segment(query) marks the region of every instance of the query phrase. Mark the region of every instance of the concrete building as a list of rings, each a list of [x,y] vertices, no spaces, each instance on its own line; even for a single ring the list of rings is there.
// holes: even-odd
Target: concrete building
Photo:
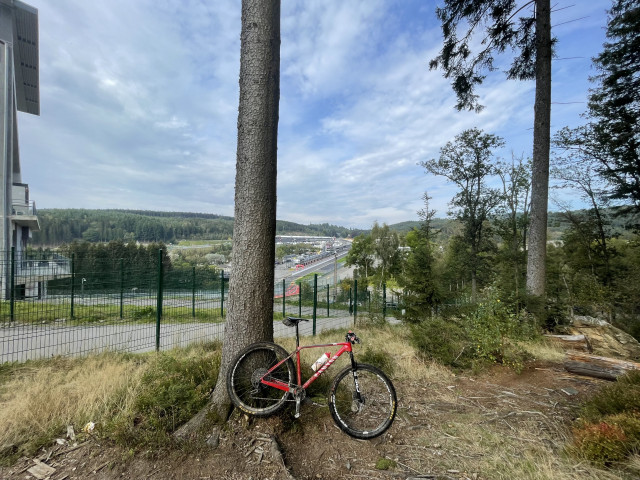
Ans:
[[[32,285],[20,283],[21,269],[28,239],[33,231],[38,231],[40,227],[34,202],[30,198],[28,185],[23,181],[20,163],[17,117],[17,111],[40,115],[39,87],[38,10],[18,0],[0,0],[0,151],[2,155],[2,168],[0,172],[0,183],[2,190],[0,197],[0,256],[1,269],[0,286],[1,298],[10,298],[13,283],[14,297],[17,289],[19,296],[24,297],[27,290],[39,288],[38,282]],[[11,252],[13,248],[14,254],[15,276],[11,278]]]

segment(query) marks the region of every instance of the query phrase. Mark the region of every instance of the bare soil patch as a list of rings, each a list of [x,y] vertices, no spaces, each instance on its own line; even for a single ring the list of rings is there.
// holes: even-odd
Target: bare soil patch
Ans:
[[[57,444],[43,450],[37,459],[56,470],[47,477],[54,480],[93,479],[99,480],[132,479],[241,479],[245,480],[316,479],[405,479],[409,478],[470,479],[509,478],[499,476],[503,462],[521,462],[524,457],[531,456],[533,462],[548,463],[549,477],[545,477],[546,466],[536,465],[537,472],[532,478],[551,478],[559,460],[571,423],[575,419],[578,404],[606,382],[567,373],[560,364],[533,363],[519,375],[507,368],[498,366],[478,376],[448,374],[427,383],[393,378],[399,401],[398,415],[392,428],[383,436],[371,441],[361,441],[350,438],[335,426],[326,407],[308,404],[303,407],[301,419],[293,419],[292,409],[270,419],[248,419],[237,412],[222,432],[218,448],[180,448],[159,452],[130,452],[109,443],[97,434],[75,447]],[[0,468],[0,478],[8,480],[35,478],[33,458],[24,458],[11,467]],[[575,462],[575,467],[565,469],[557,478],[598,478]],[[619,478],[609,473],[606,478]]]

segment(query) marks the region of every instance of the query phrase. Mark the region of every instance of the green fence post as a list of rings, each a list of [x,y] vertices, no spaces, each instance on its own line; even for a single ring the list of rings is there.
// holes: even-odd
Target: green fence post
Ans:
[[[286,305],[285,300],[286,302],[285,293],[285,279],[283,279],[282,282],[282,299],[283,297],[282,304],[282,309],[283,319],[285,318],[286,314]]]
[[[70,311],[70,315],[73,320],[74,316],[74,304],[75,282],[75,253],[72,253],[71,262],[71,297],[70,302],[71,300]]]
[[[15,247],[11,246],[11,261],[10,270],[11,268],[10,277],[10,321],[12,322],[14,321],[15,305]]]
[[[123,258],[121,258],[119,264],[120,262],[120,319],[123,319],[123,308],[124,288],[124,279],[123,262]]]
[[[300,281],[298,285],[299,285],[299,293],[298,297],[299,301],[299,315],[297,316],[301,317],[302,315],[302,281]]]
[[[356,323],[357,318],[358,302],[358,296],[357,283],[357,279],[354,279],[354,326]]]
[[[156,321],[156,351],[159,351],[160,347],[160,326],[162,314],[163,298],[163,276],[162,249],[158,249],[158,268],[157,291],[157,298]]]
[[[317,279],[318,275],[314,273],[314,278],[313,299],[313,329],[312,333],[314,337],[316,334],[316,326],[317,304]]]
[[[192,317],[194,318],[196,317],[195,302],[196,282],[196,268],[194,265],[192,268]]]
[[[330,287],[328,283],[327,286],[327,317],[330,317]]]
[[[383,304],[382,306],[383,320],[386,316],[386,283],[383,283],[383,295],[382,302]]]
[[[224,318],[224,270],[221,270],[220,281],[221,286],[220,289],[220,309],[221,318]]]

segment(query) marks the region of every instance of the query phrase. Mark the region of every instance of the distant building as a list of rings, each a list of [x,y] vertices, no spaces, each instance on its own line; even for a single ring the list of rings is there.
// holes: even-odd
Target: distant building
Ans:
[[[0,298],[8,298],[11,294],[11,252],[13,248],[15,274],[13,279],[14,295],[17,290],[22,298],[28,290],[38,289],[41,285],[39,281],[31,286],[20,282],[20,278],[25,278],[21,271],[26,261],[24,254],[28,240],[33,232],[40,229],[35,204],[30,198],[28,185],[23,182],[20,162],[17,119],[17,111],[40,115],[39,82],[39,69],[38,10],[18,0],[0,0],[0,151],[2,155],[2,168],[0,172],[2,191],[0,197],[0,252],[1,256]]]

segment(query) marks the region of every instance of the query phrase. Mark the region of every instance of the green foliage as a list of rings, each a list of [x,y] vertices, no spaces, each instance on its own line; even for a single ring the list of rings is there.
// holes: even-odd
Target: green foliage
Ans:
[[[397,462],[393,460],[386,458],[381,458],[376,462],[375,467],[377,470],[387,470],[391,468],[395,468],[397,466]]]
[[[148,320],[156,317],[156,309],[151,306],[144,307],[138,308],[131,312],[131,318],[135,320]]]
[[[108,434],[121,443],[129,446],[150,445],[161,445],[170,441],[170,434],[199,411],[206,403],[217,379],[220,363],[220,344],[212,344],[204,347],[193,347],[189,350],[184,350],[158,353],[148,371],[144,374],[140,391],[133,406],[116,417],[105,429]]]
[[[369,347],[366,347],[363,353],[358,353],[358,361],[362,363],[370,364],[377,367],[390,376],[392,375],[395,368],[395,363],[389,353],[383,350],[375,350]]]
[[[398,233],[391,230],[385,223],[380,227],[377,222],[372,226],[371,234],[358,236],[353,241],[345,262],[347,266],[356,266],[354,275],[367,283],[371,277],[372,282],[380,288],[382,284],[389,281],[400,272],[402,259],[399,249],[400,241]]]
[[[411,344],[422,358],[435,361],[458,368],[468,368],[472,366],[473,354],[472,342],[466,328],[459,320],[434,317],[411,325]]]
[[[640,206],[640,184],[638,174],[640,133],[638,129],[640,122],[640,83],[639,79],[640,59],[637,54],[640,49],[640,7],[636,0],[615,0],[609,14],[607,29],[608,42],[603,45],[603,51],[593,60],[600,73],[595,78],[599,86],[591,91],[588,104],[588,117],[591,121],[585,129],[585,148],[590,151],[600,164],[600,171],[614,187],[607,192],[614,198],[634,202],[637,211]]]
[[[465,263],[472,281],[472,296],[475,301],[478,272],[487,266],[489,256],[485,254],[494,248],[490,233],[489,217],[502,199],[500,192],[488,185],[489,177],[495,174],[496,170],[490,161],[494,149],[504,146],[504,140],[498,136],[484,133],[481,129],[473,128],[464,131],[440,149],[440,158],[421,162],[422,166],[431,174],[444,177],[458,187],[458,191],[450,202],[451,209],[450,214],[460,221],[462,228],[460,235],[461,244],[469,247]]]
[[[406,235],[406,242],[410,250],[405,259],[403,272],[400,276],[400,282],[403,288],[403,301],[406,308],[405,321],[415,322],[422,318],[430,316],[432,312],[440,302],[440,294],[435,275],[435,260],[433,252],[431,221],[435,211],[430,210],[428,202],[430,198],[426,193],[423,197],[426,207],[419,213],[423,220],[419,228],[413,230]]]
[[[526,261],[525,237],[529,222],[529,199],[531,187],[531,161],[513,157],[511,163],[499,162],[496,171],[501,180],[502,186],[502,200],[493,219],[494,229],[502,241],[497,251],[495,266],[496,278],[496,283],[501,293],[502,298],[513,306],[517,312],[524,301]]]
[[[430,61],[430,69],[442,68],[445,78],[451,78],[453,89],[458,99],[457,110],[467,109],[479,111],[482,107],[478,102],[475,88],[481,84],[485,77],[484,72],[498,69],[494,66],[494,54],[509,50],[514,52],[512,63],[506,73],[509,79],[535,79],[536,40],[535,19],[532,12],[529,16],[524,16],[524,9],[516,9],[517,3],[497,0],[477,0],[471,1],[445,0],[444,6],[436,8],[436,13],[442,25],[443,47],[439,55]],[[487,29],[479,34],[484,40],[481,47],[474,55],[472,49],[477,37],[471,33],[482,28]],[[466,27],[468,31],[458,33],[459,27]]]
[[[595,464],[607,466],[620,461],[633,452],[637,452],[640,446],[640,371],[632,371],[618,378],[617,382],[607,385],[589,399],[582,407],[582,417],[574,428],[573,448],[580,454]]]
[[[596,424],[586,424],[578,428],[574,429],[574,446],[580,454],[593,463],[600,466],[608,466],[621,461],[625,458],[628,453],[626,436],[622,428],[617,425],[613,425],[603,421]]]
[[[455,317],[443,318],[444,317],[426,318],[421,322],[411,325],[411,340],[413,345],[423,358],[440,362],[458,368],[467,368],[487,362],[505,364],[519,371],[527,358],[522,342],[537,338],[538,332],[532,317],[522,314],[515,314],[512,309],[498,298],[494,290],[488,289],[481,304],[457,310]]]
[[[523,349],[518,346],[521,341],[535,339],[536,333],[533,318],[522,314],[516,314],[503,302],[497,296],[494,290],[485,291],[485,297],[475,310],[475,311],[466,317],[466,326],[475,351],[475,358],[482,360],[509,365],[518,371],[522,368],[526,359]]]
[[[40,231],[34,232],[32,244],[42,246],[56,246],[66,243],[83,240],[91,242],[109,242],[115,240],[126,242],[156,242],[173,243],[179,240],[229,240],[233,233],[233,218],[212,214],[180,212],[162,212],[131,210],[48,209],[38,209],[38,215],[41,226]],[[356,236],[363,231],[326,224],[316,225],[304,225],[283,221],[276,221],[277,232],[281,235],[291,235],[300,234],[341,237]]]
[[[640,371],[632,371],[618,378],[617,382],[605,386],[585,403],[582,414],[584,418],[590,421],[595,421],[607,415],[613,415],[630,411],[640,413]]]

